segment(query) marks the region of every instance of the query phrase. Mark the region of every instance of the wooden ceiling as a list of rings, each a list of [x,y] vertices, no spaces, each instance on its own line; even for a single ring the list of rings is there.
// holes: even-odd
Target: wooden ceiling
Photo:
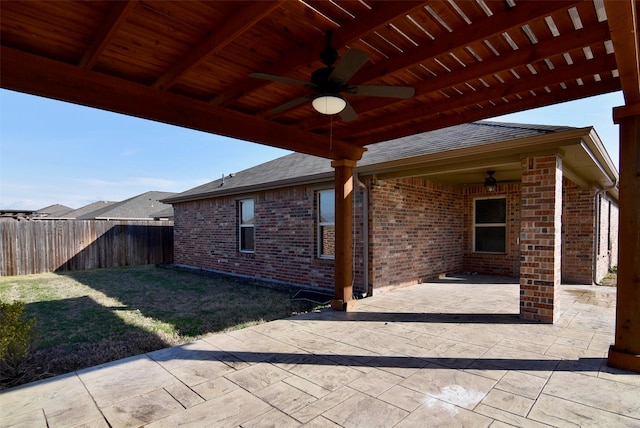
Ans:
[[[0,1],[1,74],[0,83],[2,87],[334,159],[360,159],[365,145],[462,123],[623,89],[627,105],[640,103],[636,1],[630,0],[543,1],[504,0],[388,1],[153,1]],[[366,52],[370,60],[349,79],[350,84],[412,86],[417,92],[411,100],[345,95],[359,116],[351,122],[318,114],[308,101],[274,115],[271,110],[311,92],[305,87],[249,77],[256,71],[309,82],[312,71],[323,67],[320,57],[328,31],[341,58],[350,47]]]

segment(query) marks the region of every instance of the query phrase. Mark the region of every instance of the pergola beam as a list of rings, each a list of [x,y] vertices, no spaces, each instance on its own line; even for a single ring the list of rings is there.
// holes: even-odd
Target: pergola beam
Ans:
[[[632,105],[640,103],[640,49],[639,28],[637,4],[634,0],[605,0],[605,6],[608,19],[611,36],[615,51],[616,58],[626,105]]]
[[[198,130],[245,140],[331,159],[346,159],[359,160],[366,149],[338,140],[329,141],[327,137],[257,118],[253,116],[216,107],[206,102],[190,99],[180,95],[154,89],[140,84],[18,51],[2,46],[0,52],[0,66],[2,70],[1,86],[9,89],[103,109]]]

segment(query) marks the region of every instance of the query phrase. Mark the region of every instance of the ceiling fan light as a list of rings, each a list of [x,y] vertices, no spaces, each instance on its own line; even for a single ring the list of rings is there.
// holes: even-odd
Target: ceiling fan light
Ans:
[[[314,109],[320,113],[327,115],[331,115],[339,113],[346,107],[346,101],[339,96],[335,95],[322,95],[315,98],[312,102]]]

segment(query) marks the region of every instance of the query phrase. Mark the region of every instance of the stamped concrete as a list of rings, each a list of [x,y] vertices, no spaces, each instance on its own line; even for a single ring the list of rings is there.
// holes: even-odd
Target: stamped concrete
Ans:
[[[215,334],[187,344],[109,363],[0,392],[0,427],[189,427],[378,427],[466,426],[471,427],[544,426],[640,426],[640,375],[606,367],[607,348],[613,341],[615,310],[615,288],[562,285],[560,291],[561,316],[554,326],[524,322],[517,317],[519,284],[494,277],[459,277],[398,289],[359,301],[355,312],[345,313],[326,310],[223,334]]]

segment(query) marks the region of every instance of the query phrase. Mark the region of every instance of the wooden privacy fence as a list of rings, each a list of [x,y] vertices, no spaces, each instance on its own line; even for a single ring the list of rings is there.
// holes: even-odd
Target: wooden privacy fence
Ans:
[[[168,263],[173,262],[173,221],[49,220],[0,220],[0,276],[21,275],[57,271],[78,270],[129,265]]]

